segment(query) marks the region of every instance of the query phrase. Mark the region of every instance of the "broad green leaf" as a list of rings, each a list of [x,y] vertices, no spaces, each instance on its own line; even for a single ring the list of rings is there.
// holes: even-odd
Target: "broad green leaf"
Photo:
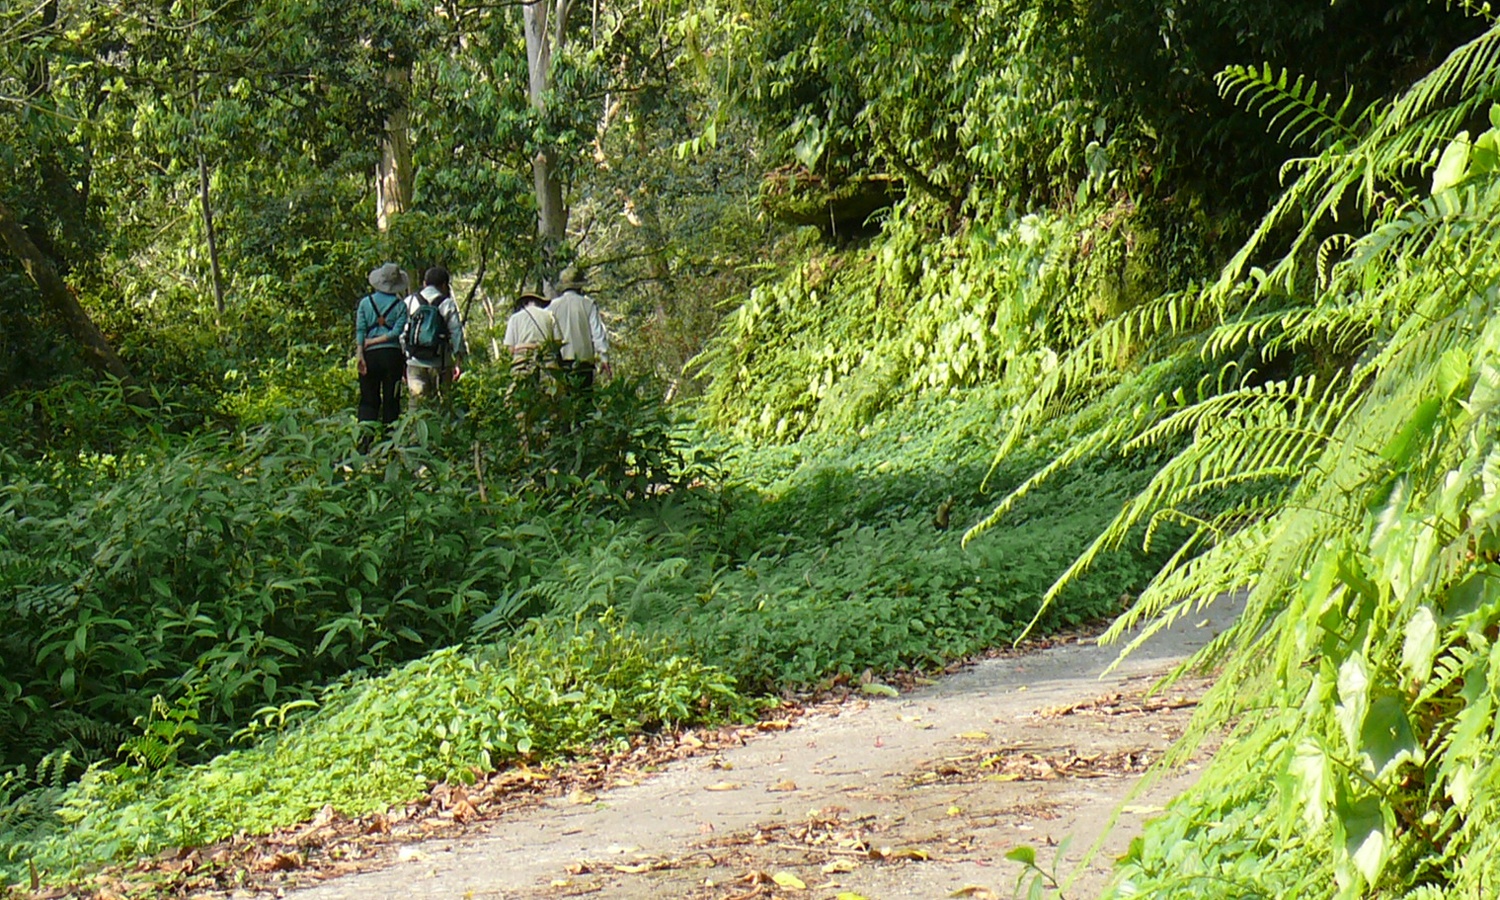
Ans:
[[[1417,449],[1430,443],[1429,434],[1441,408],[1442,402],[1440,398],[1430,397],[1420,403],[1402,428],[1385,446],[1381,451],[1381,456],[1398,467],[1405,466]]]
[[[1360,750],[1369,760],[1378,781],[1404,761],[1411,760],[1420,762],[1420,750],[1401,699],[1394,695],[1383,695],[1370,704],[1360,735]]]
[[[1482,571],[1473,573],[1448,591],[1444,597],[1442,609],[1444,614],[1449,620],[1460,619],[1478,610],[1483,606],[1493,601],[1500,590],[1500,580]]]
[[[1005,858],[1014,861],[1019,862],[1027,866],[1035,866],[1036,860],[1036,852],[1034,847],[1023,845],[1012,849],[1005,854]]]
[[[1475,784],[1480,783],[1482,772],[1489,767],[1470,762],[1457,766],[1448,780],[1446,792],[1460,812],[1467,813],[1473,800]]]
[[[1438,386],[1444,398],[1450,398],[1467,383],[1470,371],[1470,359],[1468,353],[1462,348],[1454,347],[1444,352],[1437,365],[1436,377]]]
[[[1431,606],[1421,605],[1407,623],[1403,646],[1401,667],[1411,681],[1419,687],[1429,679],[1438,643],[1438,625]]]
[[[1364,657],[1358,653],[1345,661],[1339,670],[1337,684],[1339,702],[1335,709],[1335,716],[1343,732],[1350,749],[1358,753],[1360,745],[1360,734],[1368,706],[1369,675]]]
[[[1329,807],[1333,801],[1332,766],[1321,744],[1312,738],[1304,738],[1297,746],[1289,766],[1296,785],[1295,800],[1306,822],[1313,829],[1320,828],[1326,820]]]
[[[861,685],[861,690],[864,694],[891,697],[898,697],[899,693],[896,689],[888,685],[877,682],[870,682]]]
[[[1388,855],[1389,846],[1384,824],[1384,815],[1379,800],[1375,798],[1365,798],[1338,806],[1337,815],[1343,838],[1342,851],[1366,884],[1373,883],[1378,877]]]
[[[1461,131],[1446,147],[1433,174],[1431,193],[1436,194],[1453,187],[1462,181],[1467,172],[1470,148],[1469,131]]]
[[[1500,135],[1492,129],[1480,135],[1471,151],[1470,166],[1470,176],[1481,176],[1500,170]]]

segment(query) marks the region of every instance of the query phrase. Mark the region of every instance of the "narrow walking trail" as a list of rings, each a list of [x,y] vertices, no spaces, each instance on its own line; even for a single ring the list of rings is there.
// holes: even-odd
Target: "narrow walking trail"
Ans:
[[[1225,600],[1160,635],[1103,680],[1099,677],[1118,651],[1080,639],[1039,651],[1000,655],[896,698],[855,698],[800,718],[722,735],[722,740],[651,772],[616,776],[594,791],[574,790],[505,814],[461,836],[383,847],[381,862],[361,861],[358,872],[285,894],[298,900],[567,897],[655,898],[860,897],[871,899],[1010,896],[1021,868],[1004,854],[1020,844],[1037,847],[1039,864],[1072,880],[1066,897],[1095,897],[1107,880],[1111,861],[1162,805],[1196,778],[1193,763],[1131,796],[1143,771],[1182,730],[1201,684],[1185,684],[1158,697],[1142,698],[1157,676],[1219,633],[1239,608]],[[1118,813],[1118,821],[1089,865],[1073,871]]]

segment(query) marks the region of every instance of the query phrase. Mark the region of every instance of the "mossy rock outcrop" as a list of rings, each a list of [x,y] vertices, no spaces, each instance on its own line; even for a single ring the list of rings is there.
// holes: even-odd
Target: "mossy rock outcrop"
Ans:
[[[828,239],[850,238],[866,234],[875,229],[868,222],[873,213],[891,206],[905,192],[899,178],[883,173],[870,173],[837,178],[823,176],[799,166],[788,166],[768,173],[762,181],[760,195],[761,203],[768,213],[778,220],[793,225],[818,227]]]

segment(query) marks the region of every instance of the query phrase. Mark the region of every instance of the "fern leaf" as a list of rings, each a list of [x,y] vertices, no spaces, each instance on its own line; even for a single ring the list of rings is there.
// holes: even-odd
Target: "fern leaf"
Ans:
[[[1344,120],[1353,101],[1352,90],[1335,107],[1333,94],[1319,93],[1318,83],[1299,76],[1289,85],[1290,72],[1283,68],[1278,75],[1268,63],[1263,66],[1230,66],[1215,76],[1220,95],[1268,119],[1267,130],[1276,132],[1278,140],[1293,146],[1306,142],[1317,148],[1325,147],[1339,140],[1354,140],[1358,135]]]

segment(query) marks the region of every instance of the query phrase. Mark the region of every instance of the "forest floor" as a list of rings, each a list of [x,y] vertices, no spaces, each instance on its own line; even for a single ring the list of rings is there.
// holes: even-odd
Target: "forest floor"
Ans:
[[[583,772],[527,771],[434,796],[427,810],[380,840],[335,844],[317,867],[290,864],[282,888],[298,900],[556,897],[836,897],[841,891],[877,900],[905,897],[1011,897],[1023,868],[1004,854],[1023,843],[1036,848],[1040,867],[1057,870],[1068,897],[1095,897],[1109,877],[1110,865],[1148,818],[1197,777],[1197,759],[1137,790],[1144,771],[1182,731],[1203,681],[1185,682],[1158,696],[1145,696],[1159,674],[1221,631],[1240,607],[1225,601],[1163,633],[1102,679],[1117,650],[1078,635],[986,659],[896,697],[852,696],[743,727],[683,733],[582,767]],[[284,837],[286,846],[307,846],[305,839],[318,823]],[[453,822],[446,834],[419,840],[436,820]],[[392,832],[392,822],[378,822],[362,832]],[[293,888],[311,877],[328,877],[316,886]]]
[[[554,768],[510,769],[465,788],[442,786],[421,803],[387,815],[348,820],[329,810],[302,828],[156,859],[157,876],[180,866],[179,894],[248,896],[265,890],[298,900],[382,900],[554,898],[869,898],[1010,897],[1023,868],[1004,855],[1018,846],[1035,847],[1039,867],[1056,872],[1066,898],[1095,897],[1107,882],[1112,862],[1163,804],[1193,782],[1204,755],[1145,784],[1142,775],[1182,731],[1205,682],[1186,681],[1159,695],[1147,695],[1158,675],[1218,634],[1240,607],[1226,600],[1164,632],[1103,678],[1118,651],[1083,636],[1054,638],[965,665],[951,674],[889,698],[852,690],[848,696],[808,706],[789,703],[754,725],[661,735],[618,753]]]

